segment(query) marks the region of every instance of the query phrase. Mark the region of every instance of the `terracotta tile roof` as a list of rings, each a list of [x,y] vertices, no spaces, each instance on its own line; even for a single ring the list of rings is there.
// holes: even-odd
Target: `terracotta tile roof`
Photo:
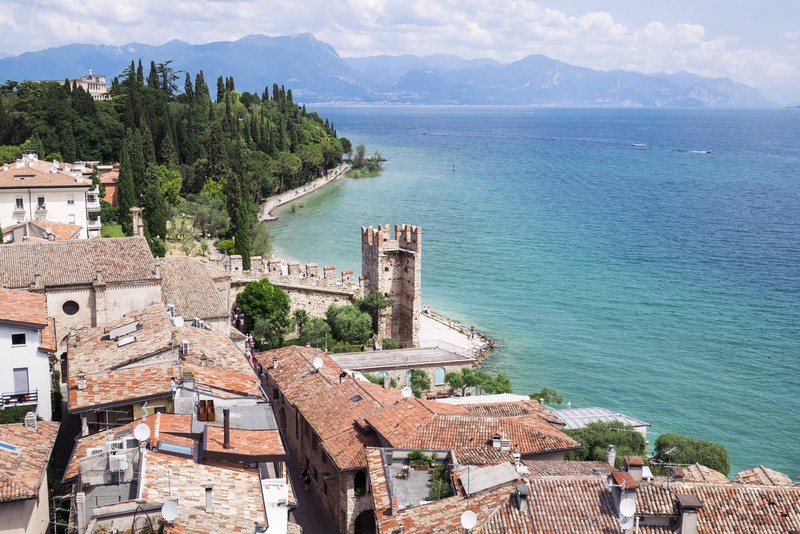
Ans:
[[[40,329],[45,327],[48,323],[46,300],[45,295],[19,290],[0,288],[0,322],[22,323],[28,325],[32,328]],[[5,245],[0,248],[2,248],[9,245]]]
[[[69,350],[68,354],[70,373],[75,374],[79,369],[89,373],[131,363],[143,356],[170,350],[173,333],[168,313],[162,304],[156,304],[127,314],[113,324],[99,327],[83,329],[69,341]],[[118,340],[110,339],[108,335],[114,329],[137,321],[141,329],[127,334],[136,338],[135,342],[118,347]],[[171,360],[176,359],[170,355]],[[178,337],[175,343],[179,343]]]
[[[224,449],[224,427],[207,426],[207,437],[206,450],[210,452],[252,456],[285,455],[286,453],[278,430],[246,430],[230,428],[230,441],[232,449]]]
[[[642,484],[637,491],[637,515],[646,516],[678,516],[677,494],[695,495],[702,504],[697,516],[697,534],[730,534],[746,532],[769,534],[783,534],[800,529],[800,487],[781,487],[754,485],[732,484],[665,483],[661,484]]]
[[[50,317],[48,320],[48,325],[41,332],[40,348],[46,351],[54,352],[57,350],[56,339],[56,332],[55,319]]]
[[[773,470],[761,465],[757,467],[743,471],[736,474],[737,481],[746,484],[756,484],[768,486],[789,486],[794,485],[792,480],[788,475]]]
[[[89,189],[92,185],[91,180],[85,180],[80,181],[70,174],[62,171],[56,172],[50,172],[51,163],[37,162],[30,166],[26,165],[17,169],[15,164],[8,165],[8,171],[0,165],[0,189],[16,189],[66,187],[82,188]]]
[[[609,464],[599,461],[552,461],[530,460],[522,460],[522,464],[528,467],[528,472],[530,477],[569,476],[582,476],[589,477],[596,476],[604,478],[614,470]]]
[[[0,425],[0,442],[16,447],[16,452],[0,446],[0,502],[38,498],[41,483],[46,469],[59,427],[59,422],[44,422],[38,421],[36,430],[27,428],[22,424],[6,424]]]
[[[460,448],[452,449],[452,453],[459,464],[479,466],[494,465],[505,462],[509,462],[513,461],[513,456],[511,451],[502,451],[501,449],[492,447],[483,447],[481,448]]]
[[[194,463],[191,459],[156,453],[148,453],[145,457],[145,465],[143,471],[142,500],[150,504],[178,501],[179,514],[169,532],[252,532],[255,521],[265,525],[266,519],[258,470],[229,469]],[[211,513],[205,512],[205,486],[213,486],[213,509]]]
[[[78,238],[82,228],[82,226],[54,221],[29,220],[14,225],[3,228],[3,235],[10,235],[11,231],[23,227],[27,227],[25,240],[34,240],[49,241],[46,236],[48,230],[55,236],[55,240],[72,240]]]
[[[537,532],[567,532],[575,534],[618,533],[620,529],[611,494],[608,489],[605,479],[601,477],[560,477],[533,479],[529,482],[530,493],[529,508]]]
[[[70,411],[75,413],[103,406],[128,404],[149,399],[173,396],[171,378],[179,382],[185,372],[191,370],[197,386],[207,386],[209,395],[221,398],[236,398],[244,396],[259,398],[263,396],[256,376],[242,351],[222,332],[188,326],[174,327],[163,304],[156,304],[128,314],[113,325],[82,330],[71,339],[68,355],[69,373],[68,382]],[[110,339],[109,332],[124,325],[131,325],[131,331],[119,338],[134,338],[132,342],[120,345],[118,340]],[[77,389],[77,375],[81,370],[86,374],[87,388],[82,390]],[[180,355],[178,348],[186,339],[190,346],[188,355]]]
[[[105,185],[111,185],[119,183],[119,169],[114,169],[106,172],[100,173],[99,178],[101,183]]]
[[[87,389],[78,389],[76,373],[70,375],[68,380],[69,398],[69,409],[71,413],[77,413],[99,407],[113,405],[122,405],[153,398],[172,396],[170,379],[179,377],[174,363],[166,362],[156,365],[87,373]]]
[[[564,422],[552,411],[546,406],[534,400],[526,400],[528,401],[495,403],[491,404],[469,404],[463,405],[468,412],[479,415],[483,415],[497,417],[508,417],[526,415],[538,415],[550,423],[558,425],[564,425]]]
[[[207,267],[204,263],[189,257],[173,257],[161,259],[162,289],[162,297],[165,304],[174,304],[176,313],[187,319],[197,318],[206,319],[228,317],[229,312],[226,304],[222,300]]]
[[[480,450],[491,447],[492,436],[504,432],[518,452],[524,455],[577,448],[578,443],[537,415],[526,415],[515,417],[492,417],[469,413],[462,407],[415,399],[410,399],[369,416],[368,423],[395,447],[407,448],[456,449],[473,449]]]
[[[719,484],[724,484],[731,481],[723,474],[698,463],[681,468],[684,473],[684,482],[701,482]]]
[[[96,279],[98,269],[102,269],[102,277],[106,283],[141,281],[158,283],[155,273],[155,261],[144,238],[139,237],[64,241],[16,243],[0,246],[0,285],[7,287],[27,289],[34,284],[34,274],[41,274],[41,282],[45,287],[85,284],[92,284]]]
[[[258,379],[250,367],[245,363],[246,368],[239,372],[222,368],[195,366],[183,366],[183,370],[191,369],[193,373],[196,384],[208,386],[212,389],[211,395],[222,398],[235,398],[243,396],[253,396],[261,399],[262,395]]]
[[[387,390],[349,377],[340,380],[341,369],[321,350],[313,348],[291,346],[261,353],[256,356],[289,402],[295,405],[315,431],[337,467],[341,470],[364,467],[363,444],[366,439],[354,423],[380,408],[389,400],[396,400],[401,397],[398,391]],[[312,363],[317,356],[325,363],[319,372],[315,372]],[[278,369],[272,369],[273,356],[278,358]]]

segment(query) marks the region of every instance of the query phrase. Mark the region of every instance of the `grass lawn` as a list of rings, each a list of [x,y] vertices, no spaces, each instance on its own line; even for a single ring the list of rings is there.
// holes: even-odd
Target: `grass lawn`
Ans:
[[[125,237],[120,224],[103,224],[101,228],[101,236],[106,238],[111,237]]]

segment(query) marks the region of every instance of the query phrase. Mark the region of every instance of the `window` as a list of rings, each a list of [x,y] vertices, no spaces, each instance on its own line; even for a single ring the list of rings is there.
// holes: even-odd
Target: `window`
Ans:
[[[70,300],[65,302],[62,306],[62,310],[65,314],[70,316],[74,315],[78,312],[80,308],[78,304],[74,301]]]
[[[67,193],[67,204],[70,205],[74,205],[75,202],[73,193],[69,193],[68,195]]]
[[[445,383],[445,369],[440,367],[436,369],[435,374],[435,385],[441,385]]]
[[[19,210],[23,210],[24,208],[23,197],[21,196],[17,196],[15,200],[15,209]]]
[[[43,196],[38,196],[37,199],[37,209],[44,209],[45,205],[45,197]]]
[[[318,449],[319,441],[318,437],[317,437],[316,433],[312,433],[311,440],[312,449],[316,451]]]
[[[357,471],[354,477],[354,491],[357,496],[365,495],[367,491],[367,476],[365,471]]]
[[[26,334],[24,333],[15,333],[17,334],[12,334],[11,337],[12,346],[22,346],[26,345]]]
[[[154,413],[167,413],[167,408],[163,406],[158,406],[154,407]]]
[[[68,217],[68,223],[71,224],[75,224],[76,220],[76,218],[74,214],[69,214]]]
[[[13,371],[14,389],[15,393],[29,393],[28,368],[14,368]]]

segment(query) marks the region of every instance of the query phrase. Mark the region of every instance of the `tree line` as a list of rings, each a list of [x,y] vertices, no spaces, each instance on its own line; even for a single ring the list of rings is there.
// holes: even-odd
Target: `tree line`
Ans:
[[[233,77],[218,77],[214,99],[202,69],[195,76],[172,68],[169,61],[158,63],[151,61],[147,76],[141,59],[112,80],[109,99],[96,101],[83,88],[72,82],[7,82],[0,87],[0,158],[9,163],[28,150],[47,160],[119,162],[119,209],[105,205],[102,214],[104,222],[119,222],[125,235],[133,234],[130,206],[144,207],[145,234],[155,255],[163,255],[168,220],[178,212],[191,216],[196,231],[203,237],[229,238],[234,245],[229,251],[242,255],[245,270],[254,252],[264,254],[268,239],[257,219],[257,204],[261,199],[307,183],[338,164],[353,150],[348,139],[338,138],[334,126],[314,112],[293,102],[292,90],[276,84],[266,85],[261,93],[237,92]]]

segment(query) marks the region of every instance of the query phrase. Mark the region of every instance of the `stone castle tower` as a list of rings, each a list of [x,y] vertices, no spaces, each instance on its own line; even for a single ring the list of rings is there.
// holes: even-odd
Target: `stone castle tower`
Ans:
[[[379,339],[390,338],[397,342],[400,347],[419,347],[419,326],[421,307],[420,291],[421,287],[421,262],[422,228],[410,225],[395,225],[395,240],[391,236],[391,229],[389,225],[384,226],[361,228],[362,244],[362,275],[364,279],[364,296],[376,290],[395,301],[395,305],[379,319],[378,330]]]

